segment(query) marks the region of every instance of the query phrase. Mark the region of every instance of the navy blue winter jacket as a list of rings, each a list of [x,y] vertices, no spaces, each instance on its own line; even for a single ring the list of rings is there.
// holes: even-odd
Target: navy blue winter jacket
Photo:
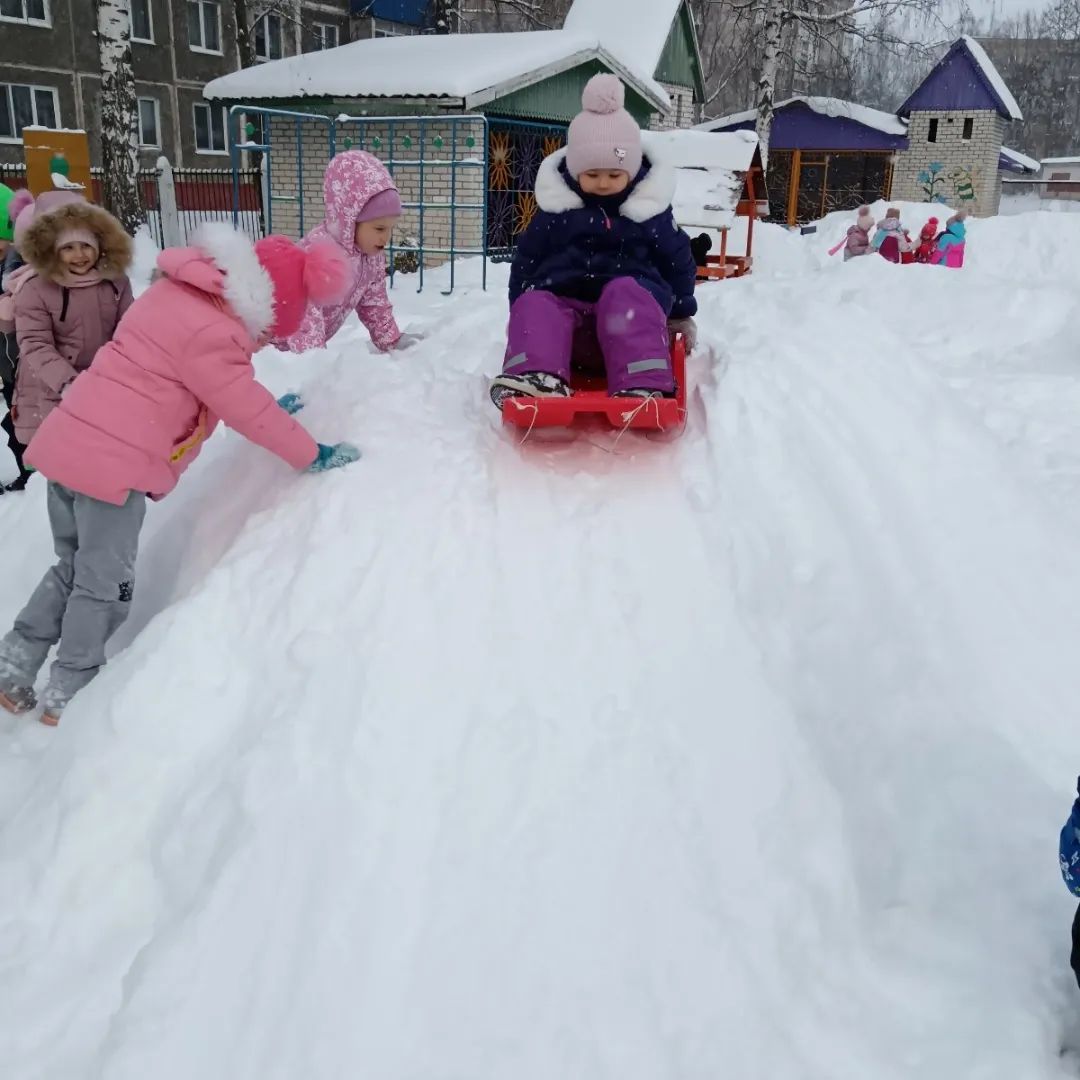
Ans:
[[[1074,804],[1070,817],[1061,830],[1059,845],[1059,856],[1060,868],[1064,882],[1073,894],[1080,897],[1080,796]],[[1078,779],[1078,793],[1080,793],[1080,779]]]
[[[537,213],[519,241],[510,278],[510,304],[531,288],[594,303],[606,284],[619,277],[632,277],[650,292],[670,318],[688,318],[698,311],[694,292],[697,270],[688,237],[675,223],[671,207],[675,189],[674,171],[647,159],[626,192],[605,198],[585,195],[566,169],[564,149],[543,160],[536,180]]]

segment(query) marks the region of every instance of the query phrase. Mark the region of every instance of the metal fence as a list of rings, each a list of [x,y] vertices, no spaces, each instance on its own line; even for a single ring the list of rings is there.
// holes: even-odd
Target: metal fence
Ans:
[[[159,248],[186,244],[199,224],[206,221],[232,221],[253,240],[264,236],[262,175],[258,169],[241,170],[236,177],[230,169],[197,169],[173,168],[166,159],[161,159],[157,168],[140,170],[138,176],[139,197],[147,228]],[[0,182],[17,189],[26,186],[26,165],[0,163]],[[93,201],[100,202],[102,197],[102,172],[100,168],[91,169],[93,190],[88,194]],[[234,211],[234,184],[238,193]]]
[[[481,115],[326,116],[312,113],[240,105],[230,109],[229,141],[234,180],[233,197],[237,215],[242,205],[238,182],[245,164],[257,159],[263,176],[266,230],[300,237],[323,217],[323,174],[337,152],[355,148],[379,156],[393,178],[402,196],[403,213],[388,250],[390,274],[417,272],[421,291],[429,266],[449,263],[449,292],[454,288],[458,260],[471,256],[482,257],[482,280],[486,286],[487,250],[487,120]]]
[[[512,260],[518,238],[526,229],[537,211],[535,183],[540,165],[544,158],[560,149],[566,142],[567,126],[492,119],[489,125],[488,207],[486,228],[488,255],[493,261],[503,262]]]

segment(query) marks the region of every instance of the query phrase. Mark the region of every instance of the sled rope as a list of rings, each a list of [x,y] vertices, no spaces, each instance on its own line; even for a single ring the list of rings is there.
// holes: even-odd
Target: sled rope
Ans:
[[[507,401],[519,409],[524,410],[531,409],[532,413],[532,417],[529,425],[519,442],[519,446],[523,446],[532,433],[536,424],[539,413],[538,405],[533,401],[523,403],[516,397],[511,397]]]

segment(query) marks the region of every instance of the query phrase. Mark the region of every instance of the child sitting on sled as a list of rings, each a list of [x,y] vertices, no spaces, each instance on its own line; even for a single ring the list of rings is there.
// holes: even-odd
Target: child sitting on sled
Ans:
[[[401,197],[389,172],[378,158],[364,151],[350,150],[333,157],[324,175],[325,220],[300,241],[302,249],[329,240],[338,247],[349,264],[349,287],[343,301],[332,304],[310,303],[299,328],[287,337],[276,338],[273,343],[280,351],[301,352],[324,347],[354,310],[380,351],[403,350],[419,340],[419,335],[403,334],[397,325],[388,292],[385,250],[402,209]]]
[[[859,209],[856,221],[848,230],[843,246],[844,250],[843,258],[845,262],[853,258],[863,256],[871,251],[870,233],[875,224],[871,208],[866,204]]]
[[[617,77],[604,74],[589,80],[582,97],[584,110],[571,123],[567,147],[544,159],[536,180],[536,198],[539,209],[519,243],[511,271],[510,290],[511,311],[503,373],[492,382],[491,398],[499,408],[511,396],[570,396],[571,363],[603,362],[610,394],[645,398],[674,395],[675,387],[670,358],[670,333],[683,333],[689,351],[696,342],[695,261],[688,236],[675,225],[671,204],[675,189],[674,172],[643,153],[640,127],[623,107],[625,90]]]

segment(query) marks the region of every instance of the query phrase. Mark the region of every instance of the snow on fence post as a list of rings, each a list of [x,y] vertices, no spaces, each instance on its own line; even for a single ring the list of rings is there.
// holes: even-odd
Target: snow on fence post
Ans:
[[[162,242],[164,247],[182,246],[186,241],[181,228],[174,171],[167,157],[161,155],[156,164],[159,173],[158,187]]]

